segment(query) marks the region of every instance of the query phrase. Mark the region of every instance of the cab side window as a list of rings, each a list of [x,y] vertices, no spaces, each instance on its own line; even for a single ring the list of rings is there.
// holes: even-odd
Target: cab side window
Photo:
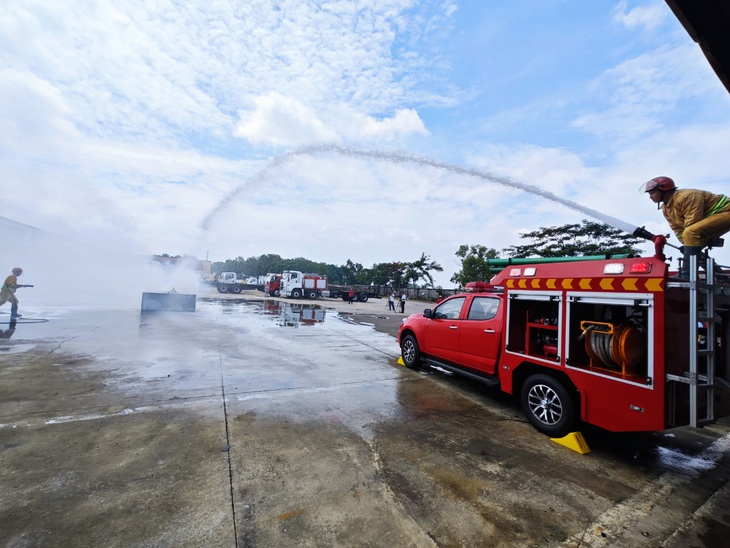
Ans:
[[[458,319],[465,300],[464,296],[459,298],[456,298],[445,301],[436,308],[434,312],[434,317],[438,319]]]
[[[475,297],[472,302],[467,319],[472,320],[488,320],[494,318],[497,313],[499,305],[499,300],[494,298],[484,297]]]

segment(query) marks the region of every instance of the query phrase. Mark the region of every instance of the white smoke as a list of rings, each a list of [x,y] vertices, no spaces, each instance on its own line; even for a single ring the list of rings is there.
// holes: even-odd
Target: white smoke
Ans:
[[[165,266],[153,261],[151,256],[124,254],[74,241],[0,216],[0,238],[3,243],[0,264],[0,280],[9,275],[13,267],[22,267],[24,271],[17,283],[22,284],[33,284],[33,288],[19,288],[17,293],[21,309],[31,307],[52,307],[114,309],[140,309],[143,292],[166,293],[174,288],[179,293],[197,293],[200,280],[199,274],[187,265],[174,268]]]

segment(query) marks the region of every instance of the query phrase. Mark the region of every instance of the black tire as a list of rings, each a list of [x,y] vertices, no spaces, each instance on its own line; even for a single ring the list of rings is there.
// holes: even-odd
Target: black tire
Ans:
[[[363,303],[367,302],[369,298],[367,294],[365,293],[361,293],[359,296],[359,301]]]
[[[281,293],[282,292],[278,289],[274,291],[273,295],[276,297],[280,297]]]
[[[576,413],[575,404],[568,391],[563,384],[551,376],[543,374],[536,374],[527,378],[522,386],[521,393],[521,401],[523,410],[530,423],[540,432],[549,436],[559,438],[572,432],[576,421]]]
[[[308,298],[311,299],[317,299],[317,292],[315,291],[309,291],[308,294]]]
[[[240,294],[241,291],[241,287],[237,285],[233,285],[231,288],[232,293],[236,294]]]
[[[217,287],[218,291],[221,293],[227,293],[228,291],[228,289],[227,284],[219,284]]]
[[[417,340],[413,335],[407,335],[402,339],[401,349],[401,353],[404,364],[411,369],[417,369],[421,366],[420,352]]]
[[[302,294],[301,290],[299,289],[295,289],[291,291],[291,297],[296,299],[301,298]]]

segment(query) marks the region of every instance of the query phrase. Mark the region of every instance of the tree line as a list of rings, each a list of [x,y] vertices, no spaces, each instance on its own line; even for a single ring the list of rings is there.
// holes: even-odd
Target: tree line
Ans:
[[[409,262],[391,262],[374,264],[370,269],[349,259],[343,266],[313,261],[303,258],[286,259],[274,254],[268,254],[255,257],[230,259],[220,262],[214,262],[212,266],[213,272],[234,272],[248,276],[261,276],[271,273],[282,273],[285,269],[326,275],[330,284],[341,285],[361,284],[366,285],[388,285],[395,288],[417,286],[421,282],[427,287],[433,287],[433,272],[440,272],[444,269],[423,252],[419,259]]]
[[[511,246],[500,251],[484,245],[461,245],[454,254],[461,260],[461,269],[452,276],[450,281],[463,288],[469,281],[488,280],[497,272],[488,261],[499,256],[517,258],[607,255],[623,254],[634,255],[639,253],[637,246],[642,240],[603,223],[584,220],[577,224],[543,227],[531,232],[520,233],[519,237],[530,242],[525,244]],[[348,259],[343,266],[313,261],[303,258],[286,259],[272,253],[255,257],[230,259],[212,264],[212,272],[234,272],[248,276],[259,276],[291,270],[327,275],[329,283],[337,285],[370,284],[389,286],[396,288],[411,287],[434,287],[433,272],[443,272],[443,267],[433,260],[424,251],[419,259],[409,262],[394,262],[378,263],[369,268]]]

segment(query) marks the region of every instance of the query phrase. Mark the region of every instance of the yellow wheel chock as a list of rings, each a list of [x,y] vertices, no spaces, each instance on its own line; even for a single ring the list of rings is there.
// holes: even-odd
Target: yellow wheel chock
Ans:
[[[572,432],[561,438],[549,438],[553,441],[581,454],[585,454],[591,452],[581,432]]]

